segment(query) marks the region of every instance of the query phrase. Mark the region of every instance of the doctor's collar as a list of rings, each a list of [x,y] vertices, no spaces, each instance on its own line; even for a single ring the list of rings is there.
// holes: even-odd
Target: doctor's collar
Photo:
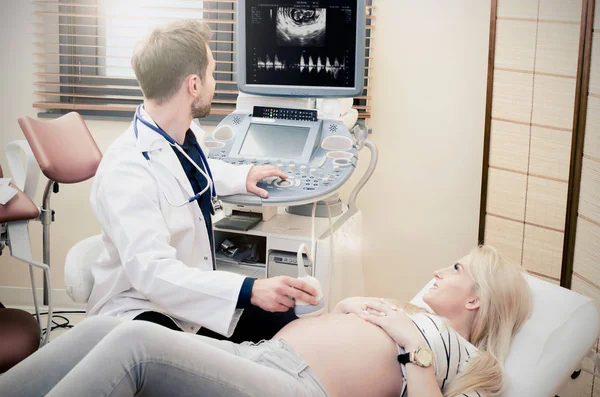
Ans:
[[[191,149],[197,142],[196,136],[195,135],[193,131],[189,128],[187,129],[183,144],[179,145],[185,150]]]

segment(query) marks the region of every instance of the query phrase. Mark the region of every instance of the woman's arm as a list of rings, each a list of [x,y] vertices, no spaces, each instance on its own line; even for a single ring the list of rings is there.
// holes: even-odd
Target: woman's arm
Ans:
[[[413,395],[425,397],[441,397],[443,396],[436,379],[433,365],[423,368],[415,364],[409,363],[405,365],[406,371],[407,387],[408,395]],[[408,352],[416,350],[421,345],[414,345],[404,349]]]
[[[393,340],[407,352],[410,352],[426,346],[423,338],[408,315],[396,306],[389,303],[383,300],[379,300],[375,302],[367,304],[367,311],[363,312],[361,317],[383,329]],[[435,377],[433,365],[423,368],[415,364],[409,363],[406,366],[407,387],[409,395],[424,397],[442,397],[442,393]]]

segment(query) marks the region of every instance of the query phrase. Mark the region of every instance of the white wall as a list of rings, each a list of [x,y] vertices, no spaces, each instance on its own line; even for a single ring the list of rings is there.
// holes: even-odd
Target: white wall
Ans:
[[[367,290],[372,294],[409,299],[430,277],[433,270],[459,258],[477,243],[483,145],[489,31],[490,1],[466,0],[456,1],[422,0],[376,0],[375,76],[373,94],[373,139],[380,149],[380,161],[375,174],[359,203],[365,214],[363,261],[367,270]]]
[[[373,98],[372,138],[378,146],[380,155],[378,168],[358,200],[364,214],[363,256],[369,294],[409,299],[426,281],[433,270],[461,256],[477,243],[486,84],[490,1],[472,0],[439,1],[375,0],[377,6]],[[36,116],[36,110],[31,107],[33,96],[34,49],[30,23],[32,6],[29,1],[6,0],[1,3],[0,24],[0,50],[4,57],[0,60],[2,105],[0,109],[0,163],[6,169],[4,148],[8,141],[22,138],[16,119],[24,115]],[[98,232],[98,226],[89,207],[90,182],[73,186],[61,186],[61,193],[52,197],[52,206],[57,212],[57,220],[52,226],[52,276],[55,288],[63,288],[62,264],[67,251],[76,241]],[[7,251],[0,259],[0,300],[8,301],[2,296],[3,286],[29,287],[27,268],[10,259]],[[102,151],[126,128],[127,123],[90,121],[88,125]],[[34,256],[41,258],[41,226],[34,223],[31,227]],[[357,181],[369,160],[366,154],[352,180]],[[36,202],[40,203],[44,180],[42,176]],[[346,197],[351,188],[343,189]]]

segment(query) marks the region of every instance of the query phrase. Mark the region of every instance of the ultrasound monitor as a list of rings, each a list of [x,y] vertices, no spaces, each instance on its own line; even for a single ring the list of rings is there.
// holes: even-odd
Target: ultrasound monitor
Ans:
[[[363,90],[365,58],[365,11],[366,7],[365,0],[239,0],[237,14],[237,76],[240,91],[251,94],[279,96],[314,97],[351,97],[359,95]]]

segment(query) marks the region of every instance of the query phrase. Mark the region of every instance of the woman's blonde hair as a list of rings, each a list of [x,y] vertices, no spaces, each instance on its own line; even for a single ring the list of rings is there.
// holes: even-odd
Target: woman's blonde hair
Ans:
[[[472,357],[467,365],[443,391],[443,397],[455,396],[472,391],[484,391],[488,397],[498,397],[504,389],[503,366],[510,349],[512,338],[530,316],[532,306],[531,293],[522,268],[507,261],[491,246],[481,245],[470,252],[471,261],[469,270],[474,282],[474,290],[480,301],[480,306],[475,315],[470,334],[470,343],[479,350],[477,355]],[[402,305],[408,314],[427,312],[424,308],[408,304]]]
[[[148,36],[137,44],[132,57],[131,64],[143,94],[146,98],[154,100],[160,104],[169,99],[178,91],[185,78],[191,74],[195,74],[204,79],[209,61],[207,47],[211,34],[209,27],[198,20],[179,20],[154,29]]]
[[[444,392],[444,397],[459,395],[466,392],[476,390],[484,391],[488,397],[499,396],[504,389],[503,367],[511,345],[512,338],[530,316],[532,307],[531,294],[527,281],[524,277],[522,268],[507,261],[491,246],[482,245],[471,251],[470,272],[474,280],[474,288],[481,304],[475,315],[470,334],[470,341],[479,351],[478,355],[472,358],[464,371],[459,374]]]

